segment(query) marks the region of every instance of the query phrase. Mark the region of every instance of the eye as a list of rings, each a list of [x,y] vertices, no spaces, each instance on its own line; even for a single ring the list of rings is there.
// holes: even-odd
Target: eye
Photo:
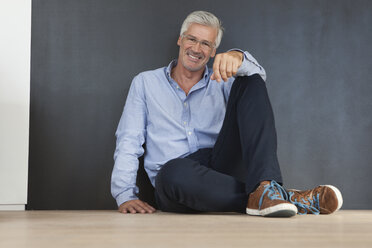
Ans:
[[[205,41],[201,43],[202,45],[203,46],[209,48],[211,48],[211,44],[209,44],[209,43]]]
[[[195,41],[196,43],[196,39],[192,37],[189,37],[188,40],[194,43]]]

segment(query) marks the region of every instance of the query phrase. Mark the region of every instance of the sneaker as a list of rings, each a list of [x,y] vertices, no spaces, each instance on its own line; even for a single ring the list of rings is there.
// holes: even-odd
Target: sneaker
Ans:
[[[288,190],[289,200],[292,203],[297,206],[299,214],[330,214],[340,209],[343,203],[343,199],[341,193],[335,186],[329,185],[322,185],[315,188],[308,190],[303,191],[292,189]]]
[[[297,214],[297,207],[293,204],[288,201],[288,195],[284,188],[275,181],[272,181],[268,183],[261,183],[256,190],[249,195],[246,213],[250,215],[256,215],[270,217],[288,217],[293,216]]]

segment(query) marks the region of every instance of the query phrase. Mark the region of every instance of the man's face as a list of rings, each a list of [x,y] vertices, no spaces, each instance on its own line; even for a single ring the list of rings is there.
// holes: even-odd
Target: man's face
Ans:
[[[194,23],[189,26],[188,30],[184,34],[184,36],[180,36],[177,43],[180,46],[178,62],[180,62],[188,71],[195,72],[201,70],[203,70],[208,61],[210,57],[214,57],[217,50],[213,47],[208,48],[205,44],[209,43],[214,45],[217,35],[217,29],[215,28]],[[194,44],[190,43],[190,39],[194,41],[196,40],[201,41]],[[204,45],[201,44],[204,43]]]

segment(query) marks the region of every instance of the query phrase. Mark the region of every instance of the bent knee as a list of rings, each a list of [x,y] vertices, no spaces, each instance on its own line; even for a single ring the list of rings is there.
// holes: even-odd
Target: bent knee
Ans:
[[[265,82],[261,77],[259,74],[252,74],[254,75],[246,76],[242,76],[238,77],[235,79],[233,87],[239,88],[239,90],[243,91],[247,91],[255,94],[264,93],[267,91]]]
[[[269,98],[265,82],[263,80],[260,75],[256,74],[252,74],[254,75],[248,76],[238,77],[234,83],[233,87],[235,87],[234,92],[232,88],[231,97],[235,97],[242,101],[244,106],[248,103],[254,103],[260,105],[269,103]]]
[[[185,158],[176,158],[178,159],[173,159],[164,164],[161,168],[156,177],[155,184],[155,185],[160,187],[163,185],[173,185],[181,182],[184,178],[185,172],[192,167],[192,164],[196,162],[195,161]]]

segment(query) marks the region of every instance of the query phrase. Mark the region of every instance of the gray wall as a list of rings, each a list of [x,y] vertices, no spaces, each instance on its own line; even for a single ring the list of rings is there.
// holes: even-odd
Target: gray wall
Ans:
[[[189,12],[199,9],[211,11],[223,20],[227,32],[218,51],[236,47],[250,51],[265,68],[268,74],[267,85],[275,113],[278,135],[278,152],[286,187],[308,188],[321,184],[333,184],[339,187],[344,195],[344,208],[371,209],[372,197],[369,191],[369,181],[372,171],[370,164],[372,160],[372,83],[370,78],[372,49],[372,1],[329,0],[247,1],[179,1],[165,0],[161,1],[77,0],[33,0],[32,19],[31,117],[30,122],[30,161],[28,209],[107,209],[116,208],[110,193],[110,182],[115,144],[114,135],[132,78],[141,71],[160,67],[169,63],[178,53],[176,42],[181,23]],[[151,190],[145,176],[141,174],[140,183],[144,188],[142,197],[151,201]]]

